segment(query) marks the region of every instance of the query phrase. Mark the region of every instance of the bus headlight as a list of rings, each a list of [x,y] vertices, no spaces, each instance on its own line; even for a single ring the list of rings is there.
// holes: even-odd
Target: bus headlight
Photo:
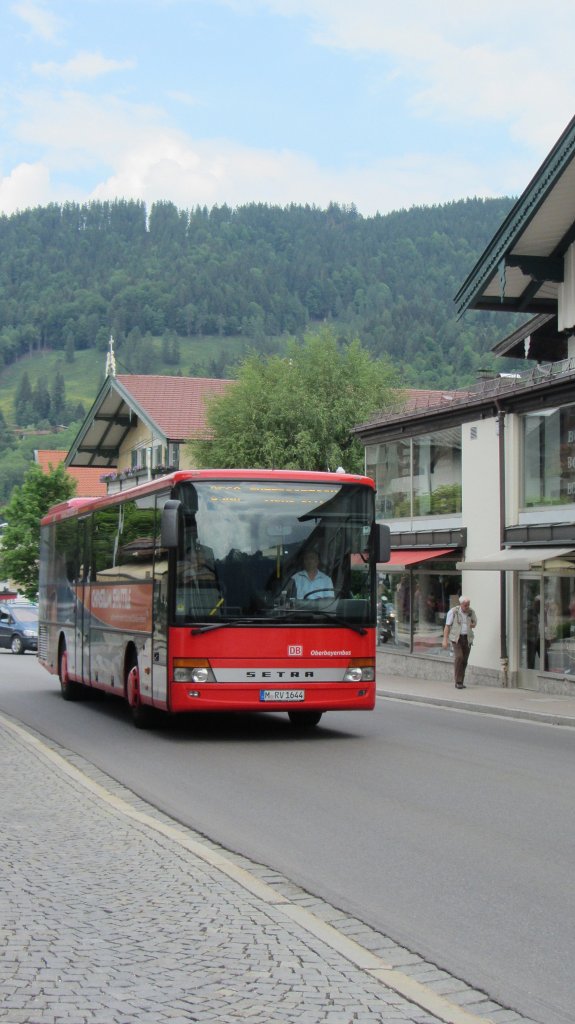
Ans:
[[[374,659],[368,658],[357,658],[351,660],[344,676],[344,681],[353,683],[366,682],[373,682],[375,679],[375,664]]]
[[[173,676],[174,682],[181,683],[187,683],[202,684],[216,681],[208,659],[174,659]]]

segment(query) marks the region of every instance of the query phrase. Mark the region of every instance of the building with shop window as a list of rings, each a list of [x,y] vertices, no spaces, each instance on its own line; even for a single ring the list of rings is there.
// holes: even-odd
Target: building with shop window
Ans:
[[[575,692],[575,123],[573,119],[485,251],[456,297],[460,315],[477,308],[531,314],[531,319],[493,349],[498,354],[529,359],[526,371],[480,382],[472,388],[447,394],[427,408],[410,408],[359,426],[355,432],[365,445],[367,471],[378,484],[378,518],[391,524],[393,549],[391,564],[381,568],[383,664],[389,671],[451,679],[451,665],[440,645],[445,613],[462,592],[469,595],[480,620],[467,678],[470,682],[515,685],[556,693]]]

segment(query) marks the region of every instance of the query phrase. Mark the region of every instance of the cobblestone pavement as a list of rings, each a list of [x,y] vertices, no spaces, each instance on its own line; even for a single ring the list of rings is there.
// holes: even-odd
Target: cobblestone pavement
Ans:
[[[192,1022],[270,1024],[436,1024],[439,1020],[453,1024],[517,1024],[525,1020],[355,920],[298,888],[276,872],[226,851],[159,812],[76,755],[0,716],[0,753],[2,828],[0,843],[0,1021],[17,1024],[181,1024]]]

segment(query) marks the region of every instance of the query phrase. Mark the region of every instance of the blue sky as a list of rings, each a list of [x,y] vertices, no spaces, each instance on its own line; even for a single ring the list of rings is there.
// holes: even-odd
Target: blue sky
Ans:
[[[0,0],[0,210],[6,213],[51,202],[122,198],[172,201],[180,208],[227,203],[353,203],[364,215],[461,198],[520,194],[574,113],[575,79],[575,6],[571,0],[548,0],[544,8],[530,0],[485,0],[480,4],[457,0],[155,0]]]

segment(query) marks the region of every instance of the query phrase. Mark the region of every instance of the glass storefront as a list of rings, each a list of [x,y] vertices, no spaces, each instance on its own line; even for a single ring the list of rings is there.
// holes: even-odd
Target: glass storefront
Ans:
[[[461,591],[461,573],[455,570],[455,563],[460,554],[450,559],[433,560],[433,567],[394,570],[378,573],[379,618],[378,631],[378,642],[400,649],[403,653],[424,654],[430,656],[446,656],[442,646],[443,632],[447,610],[457,604]]]
[[[575,570],[569,575],[522,576],[519,581],[519,609],[521,628],[521,637],[519,661],[520,669],[538,672],[546,672],[575,677]]]
[[[387,443],[366,446],[366,473],[375,480],[377,488],[376,517],[382,519],[389,519],[461,513],[461,426]]]

